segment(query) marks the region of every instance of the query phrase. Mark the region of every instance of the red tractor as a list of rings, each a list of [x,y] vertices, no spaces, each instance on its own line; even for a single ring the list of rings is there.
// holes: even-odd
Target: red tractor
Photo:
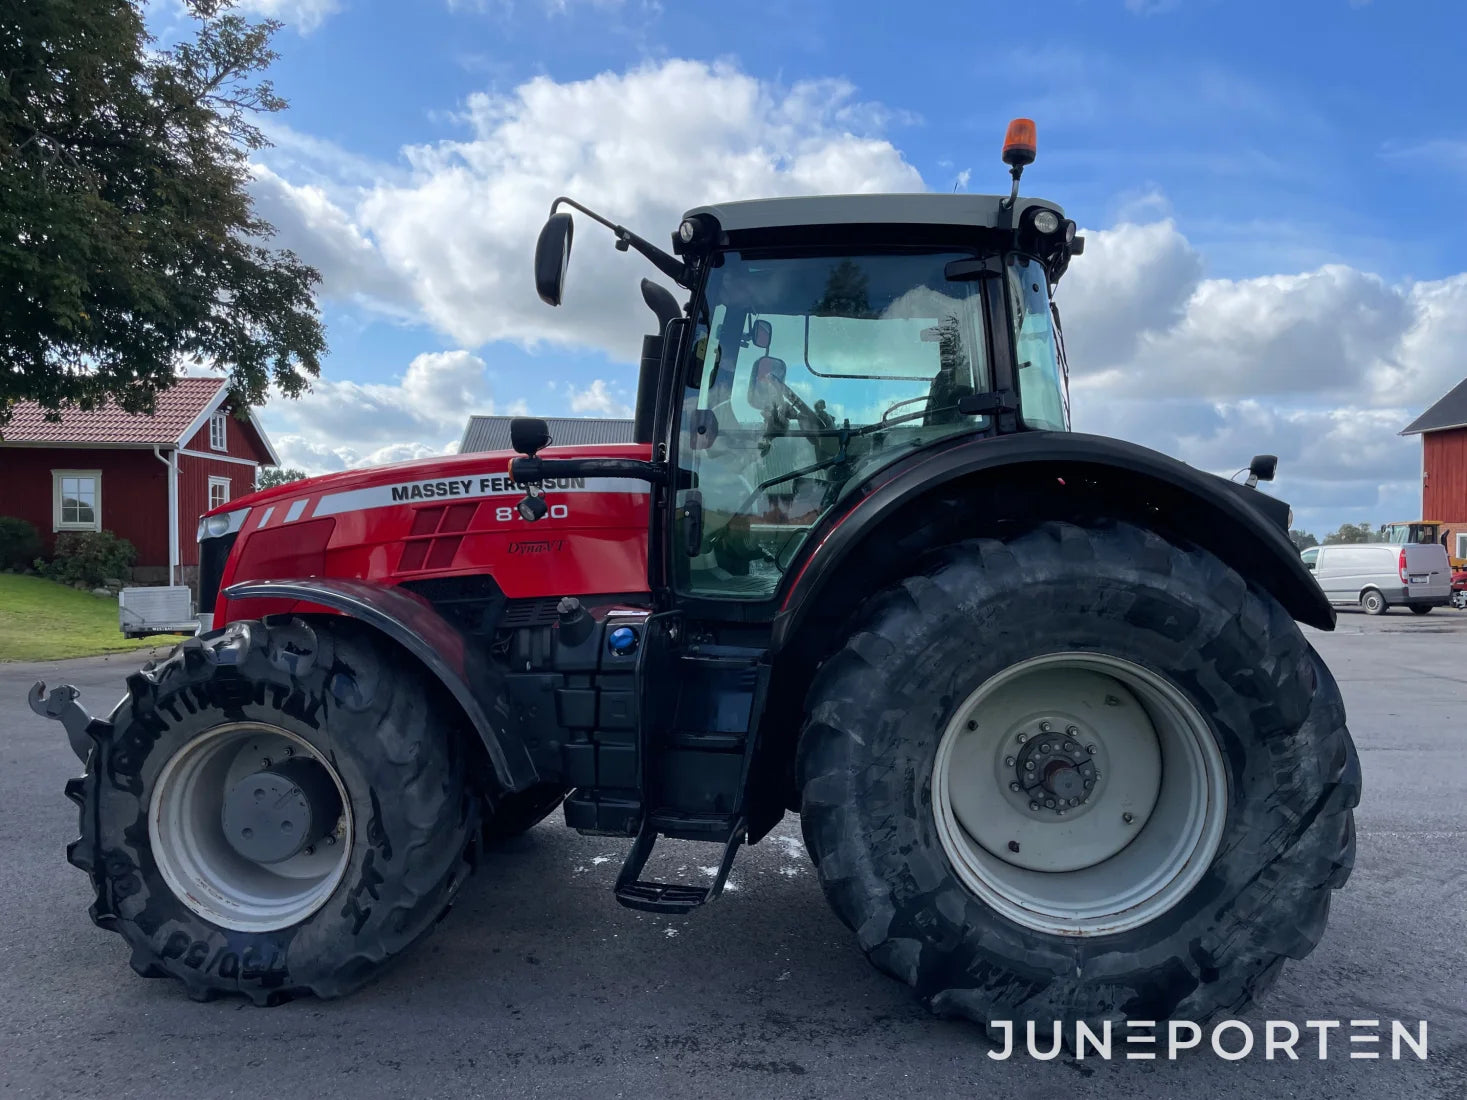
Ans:
[[[71,688],[33,689],[32,706],[64,723],[86,773],[69,784],[82,834],[67,851],[97,892],[92,919],[126,939],[137,973],[177,978],[195,999],[236,992],[266,1004],[307,992],[333,998],[357,989],[439,920],[473,868],[478,847],[526,830],[559,807],[574,830],[632,841],[614,892],[631,909],[682,914],[718,896],[737,853],[795,810],[827,899],[873,961],[939,1012],[985,1020],[1203,1019],[1238,1009],[1317,942],[1352,863],[1360,771],[1336,683],[1296,623],[1332,629],[1335,616],[1288,540],[1289,507],[1256,489],[1276,463],[1261,455],[1240,485],[1133,445],[1070,431],[1067,373],[1053,288],[1084,243],[1057,204],[1017,195],[1034,130],[1020,119],[1005,146],[1011,193],[801,197],[714,204],[688,211],[667,251],[573,202],[557,198],[534,255],[537,290],[553,306],[563,293],[574,209],[647,258],[687,299],[644,280],[657,331],[643,342],[633,444],[557,449],[537,419],[513,424],[514,453],[473,453],[317,477],[237,499],[200,520],[200,601],[211,627],[128,678],[125,696],[107,718],[89,718]],[[661,837],[710,843],[722,852],[711,886],[647,881],[642,870]]]

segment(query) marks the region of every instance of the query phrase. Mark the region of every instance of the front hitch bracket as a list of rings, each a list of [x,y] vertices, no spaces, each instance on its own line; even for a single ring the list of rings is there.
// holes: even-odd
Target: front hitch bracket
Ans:
[[[61,722],[65,729],[69,745],[80,761],[85,765],[96,738],[109,725],[106,721],[92,717],[79,703],[80,691],[68,683],[53,688],[48,696],[45,681],[36,681],[28,692],[29,708],[39,716]]]

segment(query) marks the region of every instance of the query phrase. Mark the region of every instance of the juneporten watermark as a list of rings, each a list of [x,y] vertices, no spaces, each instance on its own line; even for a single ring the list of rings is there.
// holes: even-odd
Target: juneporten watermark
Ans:
[[[999,1044],[987,1057],[1001,1061],[1019,1057],[1053,1061],[1068,1049],[1077,1060],[1173,1060],[1191,1051],[1207,1052],[1229,1062],[1259,1057],[1266,1060],[1407,1059],[1428,1059],[1428,1022],[1369,1019],[1247,1022],[1228,1018],[1205,1026],[1184,1020],[1158,1021],[1133,1020],[1115,1024],[1105,1020],[1097,1029],[1083,1022],[989,1021],[990,1034]]]

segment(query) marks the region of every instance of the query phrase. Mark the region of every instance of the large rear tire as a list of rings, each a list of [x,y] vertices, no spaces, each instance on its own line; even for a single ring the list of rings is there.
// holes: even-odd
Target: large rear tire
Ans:
[[[1324,930],[1332,891],[1346,881],[1355,859],[1352,809],[1361,794],[1359,769],[1335,681],[1280,605],[1206,552],[1121,523],[1090,527],[1051,523],[1006,540],[975,540],[943,551],[926,570],[868,602],[844,648],[825,664],[813,685],[798,761],[804,835],[828,899],[876,966],[914,987],[934,1011],[983,1021],[1207,1020],[1239,1010],[1273,981],[1285,959],[1307,956]]]
[[[85,776],[68,784],[68,795],[81,806],[81,837],[67,849],[69,861],[89,874],[97,896],[90,913],[97,924],[120,934],[132,946],[132,967],[145,977],[176,977],[196,1000],[236,992],[268,1005],[301,993],[336,998],[362,985],[436,923],[471,870],[478,820],[478,801],[466,784],[461,722],[422,670],[361,627],[282,618],[233,624],[216,633],[184,642],[166,659],[128,678],[128,692],[90,752]]]

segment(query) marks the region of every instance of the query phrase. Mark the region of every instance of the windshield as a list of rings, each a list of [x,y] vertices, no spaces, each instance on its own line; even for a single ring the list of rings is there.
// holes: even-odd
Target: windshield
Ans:
[[[724,253],[707,280],[684,399],[679,455],[696,488],[679,490],[680,587],[694,594],[753,599],[768,597],[810,527],[872,468],[951,434],[987,427],[986,418],[960,414],[955,407],[961,396],[991,390],[980,280],[949,280],[944,268],[973,255],[959,252],[885,252],[857,255],[782,255]]]

